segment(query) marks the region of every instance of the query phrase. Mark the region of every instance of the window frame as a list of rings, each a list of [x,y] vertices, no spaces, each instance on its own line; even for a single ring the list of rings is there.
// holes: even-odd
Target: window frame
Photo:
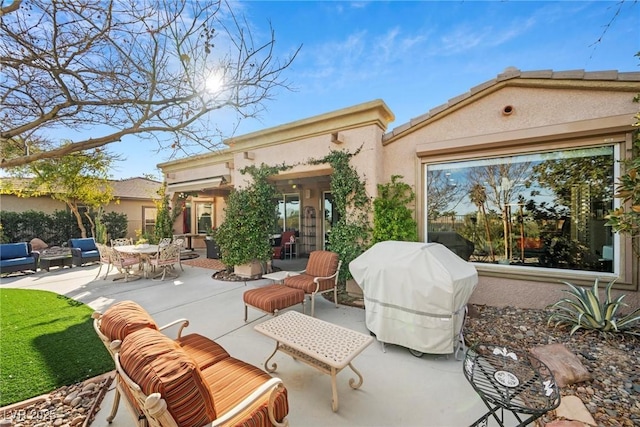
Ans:
[[[605,137],[585,137],[578,140],[571,140],[547,141],[518,146],[514,150],[515,144],[503,144],[482,150],[471,150],[464,153],[454,152],[419,158],[420,172],[420,182],[422,189],[419,195],[420,216],[422,217],[421,232],[422,240],[426,242],[428,238],[428,224],[427,171],[429,166],[458,162],[481,160],[567,150],[585,149],[600,146],[613,146],[613,159],[614,187],[621,174],[620,162],[630,143],[627,134],[612,134]],[[525,279],[552,281],[561,280],[591,281],[596,277],[600,277],[603,281],[618,278],[619,288],[631,284],[630,271],[631,260],[629,243],[617,233],[613,233],[614,256],[613,267],[613,272],[604,272],[541,267],[515,266],[473,262],[479,272],[502,277],[513,275]],[[613,198],[613,209],[621,205],[619,198]],[[427,152],[421,152],[421,156],[426,156]]]

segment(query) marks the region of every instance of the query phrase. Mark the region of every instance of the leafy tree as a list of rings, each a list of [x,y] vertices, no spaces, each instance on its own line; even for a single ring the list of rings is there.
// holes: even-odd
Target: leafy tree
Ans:
[[[255,260],[266,262],[271,259],[272,251],[270,239],[273,230],[273,220],[276,209],[276,198],[278,193],[274,185],[269,182],[268,178],[287,168],[283,166],[268,166],[262,163],[260,167],[250,166],[241,170],[241,174],[248,174],[253,178],[253,182],[247,187],[233,190],[228,197],[225,209],[225,220],[214,233],[214,237],[221,250],[222,262],[229,267],[249,263]]]
[[[182,213],[182,209],[171,210],[169,197],[166,192],[166,183],[165,181],[158,191],[159,199],[154,200],[157,210],[156,221],[154,233],[157,242],[164,238],[171,238],[173,235],[173,225],[177,217]]]
[[[487,245],[489,249],[492,262],[495,262],[495,255],[493,249],[493,247],[487,214],[485,206],[487,197],[485,188],[481,184],[477,183],[472,186],[472,187],[469,193],[469,197],[472,203],[480,210],[485,226],[485,230],[487,237]]]
[[[571,197],[575,186],[583,186],[588,183],[592,200],[602,200],[610,197],[611,189],[613,185],[613,156],[596,156],[594,157],[573,157],[562,159],[546,160],[533,166],[532,181],[544,182],[552,190],[557,203],[564,206],[571,206]]]
[[[56,200],[63,201],[74,215],[82,237],[87,237],[87,231],[83,221],[83,214],[93,226],[93,219],[90,211],[96,209],[107,204],[114,198],[112,186],[108,183],[108,173],[113,157],[100,150],[93,150],[89,153],[77,152],[58,158],[41,160],[30,164],[22,168],[13,168],[12,172],[17,175],[25,176],[32,175],[32,179],[22,181],[24,185],[16,185],[5,187],[2,191],[22,197],[34,197],[46,195]],[[83,211],[87,207],[89,211]]]
[[[402,176],[398,175],[392,175],[390,183],[377,185],[378,195],[373,201],[374,211],[374,225],[372,235],[372,243],[390,240],[405,241],[418,241],[417,227],[417,223],[414,218],[413,213],[409,206],[415,199],[415,194],[412,189],[411,186],[401,181]]]
[[[264,109],[264,103],[273,97],[275,90],[289,87],[281,73],[292,63],[300,48],[283,60],[274,56],[275,37],[273,29],[268,33],[271,38],[264,42],[253,36],[245,19],[235,15],[230,3],[218,0],[170,0],[158,1],[132,0],[71,0],[67,1],[31,0],[24,3],[17,1],[2,4],[0,24],[0,98],[3,108],[0,142],[1,168],[11,168],[47,158],[57,158],[72,153],[102,147],[131,135],[154,140],[163,149],[189,154],[190,148],[218,149],[223,132],[207,121],[211,112],[224,109],[233,111],[239,119],[257,117]],[[94,130],[90,137],[80,136],[69,145],[56,140],[52,130],[65,130],[70,134],[87,129]]]

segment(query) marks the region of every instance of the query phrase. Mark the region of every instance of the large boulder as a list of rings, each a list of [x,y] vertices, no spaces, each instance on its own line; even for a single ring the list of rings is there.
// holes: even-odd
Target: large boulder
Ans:
[[[48,246],[43,240],[42,240],[38,238],[33,238],[29,243],[31,244],[32,250],[37,251],[41,251],[49,247]]]
[[[551,344],[533,348],[529,350],[530,353],[544,363],[552,372],[558,386],[563,387],[570,384],[591,380],[591,375],[580,361],[577,356],[572,353],[562,344]]]

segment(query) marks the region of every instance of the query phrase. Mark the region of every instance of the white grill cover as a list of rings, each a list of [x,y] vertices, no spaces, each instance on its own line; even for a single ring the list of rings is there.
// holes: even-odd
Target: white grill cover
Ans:
[[[444,354],[453,353],[464,321],[464,309],[478,281],[477,271],[471,263],[465,261],[441,244],[433,243],[387,241],[376,244],[349,264],[350,273],[364,293],[366,324],[367,328],[376,335],[379,341],[403,346],[423,353]]]

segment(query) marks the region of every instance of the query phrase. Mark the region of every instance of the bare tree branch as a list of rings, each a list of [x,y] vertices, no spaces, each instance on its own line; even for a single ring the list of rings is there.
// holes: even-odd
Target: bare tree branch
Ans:
[[[255,43],[247,22],[235,15],[229,4],[210,0],[70,0],[30,0],[12,14],[3,16],[0,22],[0,124],[0,168],[11,168],[47,158],[56,158],[70,153],[99,147],[118,141],[129,135],[156,140],[160,149],[171,149],[172,153],[219,149],[224,135],[220,128],[209,123],[211,113],[220,110],[232,111],[239,119],[257,116],[279,88],[289,89],[289,83],[281,76],[299,52],[300,46],[287,58],[279,59],[274,56],[275,36],[272,28],[269,41]],[[99,128],[101,134],[67,144],[50,136],[64,128],[75,133]],[[208,88],[208,81],[215,76],[220,83],[216,90]],[[159,135],[171,133],[170,145]],[[8,149],[4,146],[23,146],[23,150]]]
[[[7,5],[3,4],[5,3],[3,2],[1,7],[0,8],[0,18],[4,15],[9,13],[14,12],[19,9],[22,0],[15,0],[13,1]]]

